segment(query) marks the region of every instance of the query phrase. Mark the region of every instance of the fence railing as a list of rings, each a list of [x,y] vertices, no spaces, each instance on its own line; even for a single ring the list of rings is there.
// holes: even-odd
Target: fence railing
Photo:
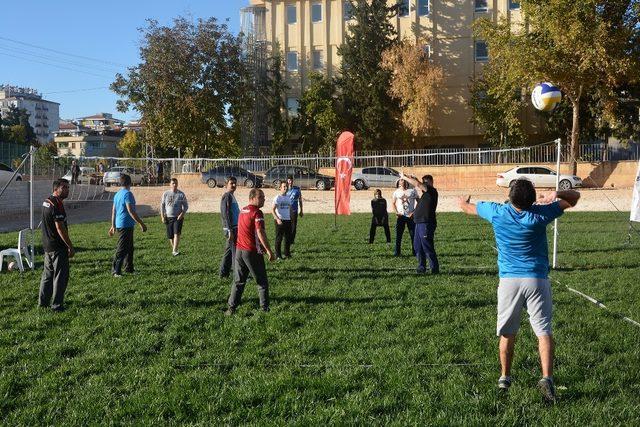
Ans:
[[[0,141],[0,162],[12,168],[15,166],[14,162],[29,152],[29,145],[24,145],[6,142]]]

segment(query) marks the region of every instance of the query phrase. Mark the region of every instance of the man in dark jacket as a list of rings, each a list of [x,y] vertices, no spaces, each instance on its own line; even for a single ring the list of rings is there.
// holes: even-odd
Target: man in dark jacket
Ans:
[[[219,274],[222,278],[228,277],[233,270],[233,263],[235,259],[235,255],[237,238],[237,230],[238,218],[240,210],[238,203],[234,195],[237,185],[237,179],[234,177],[228,177],[226,180],[226,191],[221,200],[220,208],[222,224],[226,239],[224,251],[220,267]]]
[[[384,228],[387,243],[391,243],[390,235],[389,222],[386,199],[383,198],[380,189],[376,189],[374,193],[374,199],[372,199],[371,204],[372,212],[373,216],[371,221],[369,242],[371,245],[374,241],[376,230],[379,226]]]

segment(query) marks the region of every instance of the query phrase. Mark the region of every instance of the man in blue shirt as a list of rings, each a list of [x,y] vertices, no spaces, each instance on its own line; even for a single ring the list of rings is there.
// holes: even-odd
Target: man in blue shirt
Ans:
[[[123,267],[125,272],[134,274],[133,257],[134,250],[133,239],[134,224],[138,223],[143,233],[147,231],[147,227],[137,214],[135,208],[135,198],[130,190],[131,182],[130,176],[126,174],[122,174],[120,178],[120,185],[124,187],[115,194],[112,210],[111,227],[108,232],[109,236],[113,236],[117,230],[119,237],[113,260],[112,269],[112,273],[114,277],[121,277]]]
[[[303,217],[303,202],[300,187],[293,185],[294,180],[292,175],[287,176],[287,184],[289,189],[286,194],[291,200],[291,245],[295,244],[295,240],[297,228],[297,222],[298,216]]]
[[[553,380],[553,343],[551,327],[552,313],[551,287],[548,279],[549,265],[546,226],[561,215],[565,209],[575,206],[580,197],[579,193],[573,190],[553,192],[542,194],[535,205],[536,193],[532,183],[524,179],[518,179],[510,189],[509,203],[503,204],[488,202],[469,203],[471,196],[459,198],[459,204],[464,213],[479,216],[492,224],[498,251],[498,264],[499,272],[497,334],[500,338],[500,358],[502,370],[498,385],[500,389],[507,390],[511,384],[510,374],[516,336],[520,325],[520,317],[523,307],[528,311],[531,325],[537,337],[543,378],[537,383],[546,402],[554,404],[556,395]]]

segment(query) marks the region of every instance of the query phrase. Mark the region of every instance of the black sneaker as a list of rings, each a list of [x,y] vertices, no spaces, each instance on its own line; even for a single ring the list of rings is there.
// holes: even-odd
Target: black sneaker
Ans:
[[[538,387],[543,397],[544,402],[548,404],[556,404],[556,392],[554,384],[552,378],[543,377],[538,383]]]
[[[426,270],[425,269],[417,268],[416,271],[417,274],[426,274]]]
[[[498,381],[498,388],[501,390],[508,391],[509,387],[510,389],[511,383],[512,381],[510,376],[501,376]]]

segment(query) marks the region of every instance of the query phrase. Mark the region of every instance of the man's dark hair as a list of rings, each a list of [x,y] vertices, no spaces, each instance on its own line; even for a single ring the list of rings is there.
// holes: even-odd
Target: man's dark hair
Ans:
[[[532,206],[536,199],[536,193],[532,182],[526,179],[517,179],[510,188],[509,195],[509,199],[512,205],[517,208],[523,210],[527,210]]]
[[[228,176],[227,178],[226,176],[225,184],[228,184],[230,182],[236,182],[237,184],[237,178],[234,176]]]
[[[288,180],[292,180],[293,181],[294,179],[292,175],[288,175],[286,179]]]
[[[422,183],[425,184],[431,183],[433,182],[433,178],[432,175],[428,174],[422,177]]]
[[[176,184],[177,185],[178,185],[178,181],[177,178],[171,178],[170,180],[171,182]]]
[[[256,198],[262,191],[262,190],[257,188],[253,188],[250,190],[249,197],[250,200]]]
[[[120,182],[120,186],[126,187],[127,186],[131,186],[132,183],[131,178],[128,174],[121,174],[119,182]]]
[[[380,194],[382,197],[382,193],[380,189],[376,189],[374,192],[374,196],[378,194]]]
[[[64,184],[69,184],[69,182],[68,180],[63,178],[60,178],[53,181],[53,191],[57,190],[58,188]]]

